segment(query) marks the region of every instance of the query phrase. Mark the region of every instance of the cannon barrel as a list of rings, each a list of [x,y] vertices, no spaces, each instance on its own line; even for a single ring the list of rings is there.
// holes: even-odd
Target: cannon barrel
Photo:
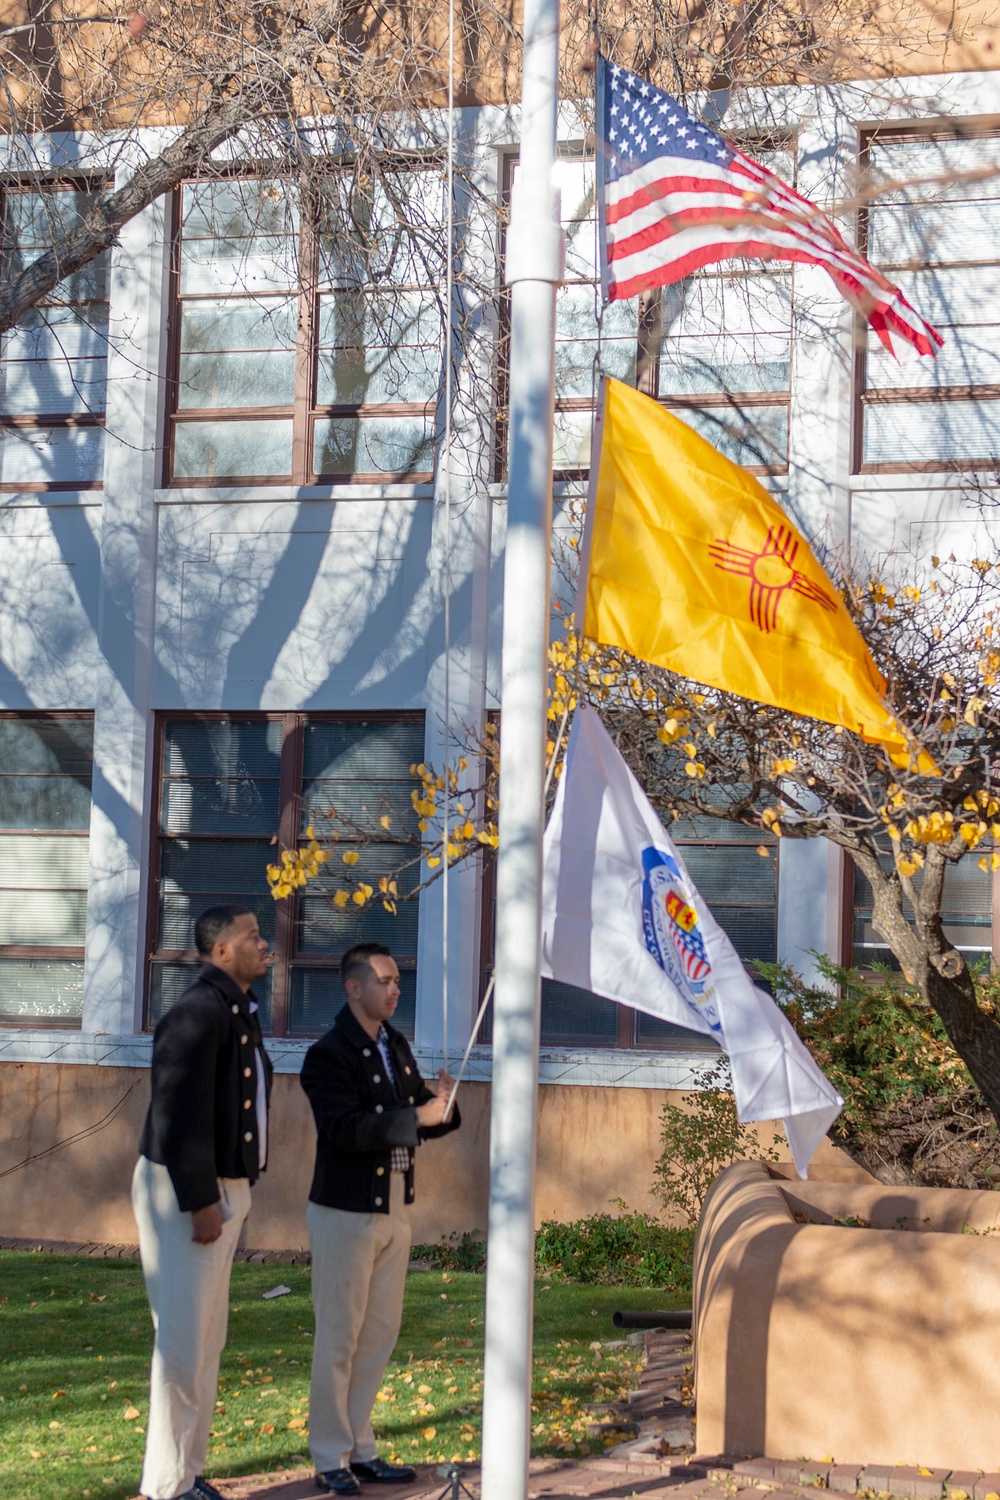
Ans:
[[[633,1329],[651,1329],[656,1328],[679,1329],[690,1329],[692,1325],[692,1309],[672,1311],[619,1310],[613,1313],[613,1323],[616,1328]]]

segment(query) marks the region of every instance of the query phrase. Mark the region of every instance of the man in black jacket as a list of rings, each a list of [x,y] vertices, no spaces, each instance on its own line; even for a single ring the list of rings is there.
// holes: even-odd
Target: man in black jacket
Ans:
[[[461,1123],[457,1109],[447,1111],[453,1081],[441,1070],[436,1095],[424,1082],[404,1036],[389,1024],[399,1002],[399,971],[387,946],[362,942],[345,953],[340,971],[347,999],[332,1028],[307,1053],[301,1077],[318,1129],[316,1162],[307,1215],[312,1255],[312,1288],[315,1317],[310,1406],[310,1446],[320,1486],[335,1494],[357,1494],[361,1481],[399,1483],[415,1479],[414,1469],[379,1458],[370,1420],[375,1398],[399,1331],[411,1237],[408,1208],[414,1197],[414,1149],[422,1139],[447,1134]]]
[[[239,1235],[250,1208],[250,1190],[267,1158],[267,1114],[272,1068],[262,1044],[257,1002],[250,986],[266,972],[268,943],[260,934],[256,917],[246,908],[230,904],[205,911],[195,925],[195,943],[206,967],[161,1020],[154,1035],[151,1075],[151,1101],[141,1138],[132,1191],[143,1269],[155,1332],[145,1453],[141,1492],[151,1500],[223,1500],[202,1475],[215,1403],[220,1357],[226,1340],[230,1270]]]

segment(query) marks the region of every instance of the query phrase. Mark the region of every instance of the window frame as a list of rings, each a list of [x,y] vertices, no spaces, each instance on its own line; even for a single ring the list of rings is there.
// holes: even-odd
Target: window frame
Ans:
[[[788,389],[780,392],[710,392],[693,395],[660,395],[658,388],[661,351],[660,312],[663,289],[658,287],[639,294],[635,334],[637,390],[657,401],[664,409],[682,414],[686,410],[730,410],[738,414],[744,404],[759,407],[782,407],[786,413],[786,446],[784,463],[740,465],[747,472],[772,478],[789,474],[794,347],[794,314],[788,328],[789,370]],[[498,484],[507,482],[508,456],[510,370],[509,365],[511,293],[505,282],[506,251],[514,170],[519,159],[518,147],[503,150],[500,174],[500,229],[498,266],[498,311],[494,379],[495,391],[493,481]],[[738,140],[749,153],[787,149],[797,165],[797,133],[743,136]],[[594,141],[590,135],[584,140],[557,143],[559,160],[586,162],[593,159]],[[560,398],[556,395],[555,413],[596,411],[595,400],[582,396]],[[740,262],[734,258],[714,263],[693,274],[720,278],[737,273]],[[586,482],[590,466],[570,469],[552,469],[555,483]],[[794,309],[794,264],[776,260],[764,261],[762,274],[782,273],[791,280]],[[590,284],[576,279],[563,285]],[[595,280],[600,291],[600,275]]]
[[[869,333],[867,323],[860,313],[854,313],[854,355],[851,436],[851,475],[932,473],[939,474],[992,471],[998,468],[998,458],[888,461],[868,462],[864,460],[865,413],[869,407],[912,403],[947,404],[953,401],[983,399],[1000,403],[1000,383],[941,387],[899,387],[866,390]],[[859,130],[857,162],[862,180],[869,171],[872,145],[877,139],[902,143],[996,138],[1000,147],[1000,116],[992,115],[945,123],[938,121],[904,121],[866,127]],[[879,204],[873,196],[857,210],[857,244],[860,255],[868,257],[869,210]],[[1000,265],[1000,255],[991,261],[934,262],[935,269],[952,270],[970,267]],[[890,265],[887,273],[890,279],[901,268]]]
[[[193,982],[201,960],[194,949],[162,949],[156,946],[159,930],[159,906],[163,877],[162,851],[168,842],[191,834],[165,834],[160,826],[167,726],[174,724],[244,722],[280,723],[282,727],[279,767],[277,844],[281,847],[298,846],[303,787],[303,762],[306,727],[314,723],[426,723],[424,710],[402,709],[373,711],[208,711],[164,710],[156,713],[151,788],[150,855],[146,918],[146,952],[142,992],[142,1030],[147,1033],[156,1027],[149,1015],[154,965],[190,962]],[[289,1029],[289,1017],[293,968],[327,969],[338,967],[342,952],[299,953],[295,950],[300,895],[294,894],[276,903],[272,976],[271,1025],[267,1035],[277,1040],[298,1041],[320,1034]],[[417,952],[400,954],[392,953],[401,972],[416,972]],[[228,835],[209,834],[196,837],[219,839]]]
[[[859,871],[847,851],[842,851],[843,869],[841,916],[840,962],[845,969],[857,968],[863,975],[873,975],[875,970],[856,964],[855,925],[859,909],[857,902]],[[981,929],[990,934],[990,974],[1000,971],[1000,871],[990,874],[990,925]],[[901,968],[893,971],[905,978]],[[910,924],[913,920],[907,917],[904,909],[904,917]],[[958,949],[964,956],[968,950]],[[962,859],[974,857],[967,854]]]
[[[170,192],[170,265],[168,281],[167,396],[160,482],[165,489],[225,488],[270,485],[321,487],[341,485],[433,484],[437,460],[437,433],[434,438],[434,464],[427,470],[317,474],[313,467],[315,424],[327,418],[377,418],[381,416],[420,416],[435,428],[443,383],[443,337],[441,352],[441,376],[435,398],[424,402],[321,404],[317,402],[319,347],[320,298],[327,285],[319,276],[319,203],[307,189],[300,200],[296,250],[297,279],[288,299],[296,308],[294,396],[288,405],[248,407],[181,407],[180,361],[183,305],[238,293],[181,293],[183,194],[187,188],[210,183],[263,180],[264,174],[237,170],[208,177],[187,177]],[[271,417],[292,422],[291,473],[282,474],[176,477],[174,470],[177,428],[186,425],[264,420]],[[429,161],[400,161],[398,170],[427,170],[434,165]],[[409,290],[408,284],[391,284],[400,294]],[[332,170],[350,170],[333,164]]]
[[[0,431],[7,430],[33,431],[41,429],[104,429],[106,425],[106,409],[98,413],[88,411],[73,413],[33,413],[11,414],[0,411]],[[12,194],[31,192],[36,193],[59,190],[93,193],[104,191],[109,185],[104,179],[84,176],[55,176],[41,180],[14,176],[0,181],[0,239],[2,235],[6,197]],[[92,480],[16,481],[0,481],[0,494],[23,493],[62,493],[103,490],[103,462],[101,477]],[[54,296],[60,286],[58,282],[41,306],[75,306],[81,304]],[[97,305],[111,307],[110,287],[107,299],[80,299],[86,307]],[[70,356],[63,355],[64,359],[70,364]]]
[[[86,964],[86,943],[82,945],[0,944],[0,959],[13,958],[64,960]],[[0,711],[0,721],[60,721],[89,722],[93,728],[95,716],[93,710],[4,710]],[[15,1016],[0,1018],[0,1030],[20,1029],[82,1030],[82,1014],[79,1018]],[[27,836],[38,835],[47,837],[85,839],[90,843],[90,820],[86,829],[24,829],[0,827],[0,835]],[[7,776],[39,776],[44,773],[24,772],[5,772]],[[91,756],[91,810],[93,806],[93,750]]]

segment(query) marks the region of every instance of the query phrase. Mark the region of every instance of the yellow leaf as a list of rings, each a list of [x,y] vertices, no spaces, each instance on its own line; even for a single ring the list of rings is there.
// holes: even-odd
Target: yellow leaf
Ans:
[[[306,837],[311,840],[315,838],[315,831],[313,825],[309,825],[306,830]]]
[[[762,857],[769,857],[770,851],[767,846],[762,845],[758,845],[756,849],[757,854]]]
[[[288,1429],[296,1431],[302,1431],[306,1426],[306,1419],[301,1416],[291,1418],[287,1425]]]
[[[50,1421],[48,1425],[50,1430],[55,1430],[60,1429],[61,1425],[58,1421],[52,1420],[54,1421]],[[138,1412],[135,1414],[138,1415]]]
[[[140,1412],[136,1407],[129,1405],[125,1410],[123,1414],[124,1419],[128,1421],[134,1420],[140,1416]]]
[[[335,906],[339,908],[343,908],[349,900],[349,896],[347,892],[343,890],[338,890],[334,895],[332,899]]]
[[[357,851],[346,851],[342,856],[342,860],[345,865],[352,866],[356,864],[359,860],[360,856]]]
[[[352,893],[351,900],[359,906],[363,906],[365,903],[367,898],[362,890],[359,890]]]
[[[441,863],[441,858],[438,856],[428,856],[426,861],[429,868],[437,868]]]
[[[436,1428],[431,1426],[423,1429],[422,1434],[423,1439],[427,1442],[432,1441],[436,1435]],[[991,1500],[991,1497],[987,1496],[985,1500]],[[998,1497],[992,1497],[992,1500],[998,1500]]]
[[[426,1384],[422,1384],[417,1387],[419,1395],[427,1395],[432,1393],[432,1387]]]
[[[273,1423],[267,1422],[269,1423],[263,1423],[260,1430],[262,1434],[269,1436],[274,1434],[275,1429]]]
[[[390,828],[392,820],[390,814],[385,814],[380,817],[379,821],[382,828],[386,830]]]

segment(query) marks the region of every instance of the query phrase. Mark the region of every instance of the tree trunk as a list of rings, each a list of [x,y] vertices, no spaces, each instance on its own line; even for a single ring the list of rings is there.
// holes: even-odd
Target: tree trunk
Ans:
[[[953,1046],[965,1064],[986,1105],[1000,1126],[1000,1023],[979,1008],[972,976],[961,954],[946,940],[941,926],[940,902],[945,860],[940,848],[932,846],[928,851],[923,888],[919,891],[907,890],[916,918],[911,926],[902,912],[903,891],[899,876],[883,869],[872,851],[852,847],[848,850],[874,890],[873,926],[903,968],[905,974],[938,1015]]]

